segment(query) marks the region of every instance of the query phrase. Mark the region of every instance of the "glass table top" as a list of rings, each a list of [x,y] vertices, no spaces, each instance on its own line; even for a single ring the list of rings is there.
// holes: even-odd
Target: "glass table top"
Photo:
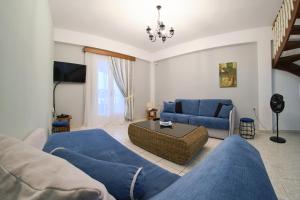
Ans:
[[[150,120],[146,121],[144,121],[133,123],[135,125],[142,128],[149,129],[149,130],[157,132],[175,137],[182,137],[191,132],[197,128],[198,128],[197,126],[189,125],[190,124],[173,123],[171,127],[165,127],[160,125],[159,120],[156,121]]]

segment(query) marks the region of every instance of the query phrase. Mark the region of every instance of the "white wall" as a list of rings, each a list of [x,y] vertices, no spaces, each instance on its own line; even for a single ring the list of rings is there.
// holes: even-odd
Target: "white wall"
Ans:
[[[65,114],[70,114],[72,117],[71,124],[72,128],[76,128],[81,127],[83,122],[84,102],[84,90],[85,84],[79,83],[62,83],[57,86],[55,98],[56,112],[57,115],[64,113]],[[83,47],[78,45],[70,45],[62,43],[57,43],[56,41],[54,51],[54,57],[55,61],[59,61],[80,64],[84,64],[84,53],[82,50]]]
[[[77,128],[81,127],[83,123],[84,111],[84,92],[85,84],[71,83],[63,83],[58,85],[56,91],[56,110],[57,114],[63,113],[72,115],[71,124],[72,128]],[[145,117],[146,103],[150,101],[150,80],[149,76],[150,72],[150,63],[141,59],[137,59],[135,63],[134,72],[134,88],[135,106],[134,113],[135,119],[141,119]],[[71,63],[84,64],[84,57],[83,46],[63,43],[55,42],[55,46],[54,55],[56,61],[69,62]]]
[[[238,45],[218,48],[196,52],[159,61],[155,69],[155,91],[156,103],[161,105],[163,101],[175,100],[177,98],[191,98],[195,99],[212,98],[227,98],[232,100],[237,109],[236,122],[236,126],[240,117],[250,117],[254,118],[253,112],[253,108],[258,108],[258,78],[257,55],[257,48],[255,43],[248,44]],[[225,63],[228,62],[237,62],[237,88],[219,88],[219,63]]]
[[[260,129],[265,130],[272,130],[272,113],[269,107],[269,100],[272,95],[272,79],[271,46],[272,34],[271,27],[259,27],[257,28],[249,29],[237,31],[211,36],[190,41],[167,48],[161,50],[153,53],[133,47],[130,45],[122,43],[94,35],[61,29],[55,29],[54,36],[55,34],[55,41],[63,42],[80,45],[96,47],[132,55],[152,62],[151,66],[154,66],[153,62],[202,50],[240,44],[255,43],[257,44],[257,54],[258,76],[258,110],[257,108],[258,115],[263,126],[260,123]],[[154,77],[151,69],[150,72],[151,76],[150,80],[152,84],[150,85],[151,97],[151,101],[153,101],[155,94]],[[155,67],[151,67],[152,70]]]
[[[0,6],[0,22],[1,26],[0,31],[0,65],[1,69],[0,78],[0,134],[5,134],[19,138],[23,138],[36,128],[41,128],[48,129],[50,126],[52,103],[52,86],[51,82],[52,76],[52,54],[53,50],[52,27],[52,21],[49,6],[47,0],[3,0]]]
[[[290,73],[283,71],[277,70],[273,70],[273,91],[274,93],[278,93],[284,96],[285,105],[285,109],[284,110],[279,116],[279,129],[282,130],[300,130],[300,78]],[[276,121],[273,122],[274,126],[272,127],[276,128]]]
[[[150,100],[150,63],[146,61],[138,59],[137,59],[135,64],[134,73],[134,83],[133,81],[134,87],[134,107],[135,105],[134,112],[134,118],[137,120],[144,119],[146,115],[146,105]]]
[[[89,34],[80,32],[63,29],[55,28],[54,31],[54,40],[57,42],[62,42],[70,44],[93,47],[112,51],[129,55],[145,60],[151,60],[151,56],[152,54],[147,51],[135,47],[124,43],[106,38],[99,36]]]
[[[271,44],[272,34],[271,27],[261,27],[257,28],[238,31],[227,33],[222,34],[199,39],[187,42],[155,52],[151,57],[156,61],[176,56],[190,53],[202,50],[233,45],[239,44],[243,44],[255,42],[257,45],[257,54],[258,76],[258,110],[257,108],[259,119],[263,123],[259,124],[259,129],[264,130],[272,130],[272,113],[269,107],[269,100],[272,95],[272,81]]]

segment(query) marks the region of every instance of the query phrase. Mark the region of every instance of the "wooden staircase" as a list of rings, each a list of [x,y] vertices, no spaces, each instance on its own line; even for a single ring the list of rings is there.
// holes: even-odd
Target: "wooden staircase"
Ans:
[[[295,24],[296,20],[300,18],[300,0],[283,0],[283,3],[275,20],[273,24],[273,29],[272,27],[273,33],[273,69],[283,70],[294,74],[300,77],[300,24]],[[289,50],[293,50],[292,54]]]

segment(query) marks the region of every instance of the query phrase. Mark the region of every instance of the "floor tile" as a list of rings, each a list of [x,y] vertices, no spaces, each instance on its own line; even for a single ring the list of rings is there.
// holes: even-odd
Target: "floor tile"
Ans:
[[[139,153],[141,153],[145,152],[145,150],[135,145],[129,141],[122,141],[124,142],[120,141],[121,143],[130,149],[135,151]]]
[[[165,159],[163,159],[158,162],[156,163],[161,164],[162,164],[169,167],[174,169],[178,171],[180,172],[177,173],[181,172],[183,169],[184,171],[185,166],[177,164],[173,162],[169,161]]]
[[[162,158],[151,153],[146,151],[145,151],[140,154],[143,158],[144,158],[152,162],[152,163],[156,163],[162,160]]]
[[[283,185],[284,188],[287,193],[287,194],[289,198],[289,200],[299,200],[300,198],[300,180],[283,179],[282,181]]]
[[[283,200],[290,200],[286,191],[281,181],[282,180],[275,179],[277,180],[271,179],[273,187],[276,193],[278,199]]]
[[[179,170],[169,166],[170,165],[166,165],[165,162],[157,162],[156,164],[161,167],[171,172],[172,173],[180,175],[181,170]]]
[[[184,176],[186,173],[183,171],[182,170],[179,174],[180,176]]]

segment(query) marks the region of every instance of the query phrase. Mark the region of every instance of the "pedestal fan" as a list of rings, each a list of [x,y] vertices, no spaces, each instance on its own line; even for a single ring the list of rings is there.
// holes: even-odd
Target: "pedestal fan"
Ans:
[[[270,104],[271,108],[274,113],[276,113],[276,120],[277,136],[274,136],[270,137],[270,140],[277,143],[284,143],[287,141],[284,138],[280,137],[279,136],[278,122],[279,118],[279,113],[280,113],[284,110],[285,104],[284,99],[283,101],[283,96],[279,94],[275,94],[271,97]]]

